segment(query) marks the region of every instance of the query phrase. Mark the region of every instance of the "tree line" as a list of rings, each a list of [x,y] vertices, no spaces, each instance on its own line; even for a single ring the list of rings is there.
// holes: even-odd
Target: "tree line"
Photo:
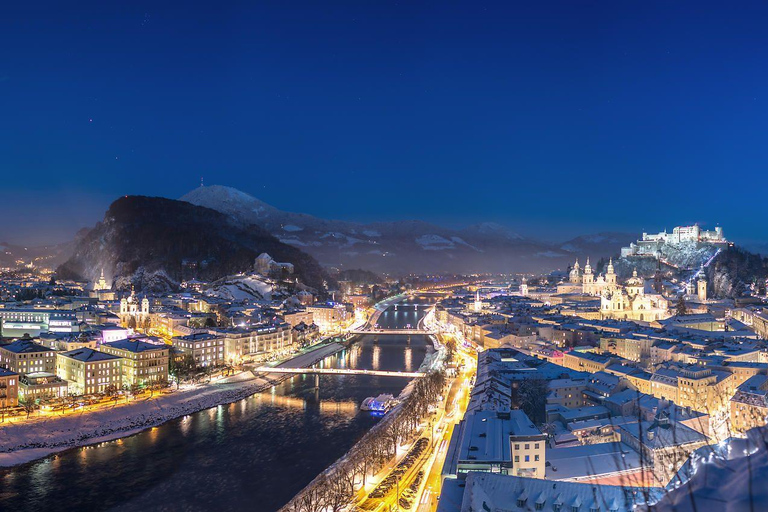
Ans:
[[[443,371],[432,373],[415,381],[412,391],[403,402],[386,416],[350,449],[348,453],[316,478],[282,508],[280,512],[314,512],[325,511],[338,512],[354,501],[359,486],[364,486],[368,477],[377,473],[395,456],[397,447],[413,439],[419,425],[429,414],[430,406],[436,403],[446,384],[446,378]]]

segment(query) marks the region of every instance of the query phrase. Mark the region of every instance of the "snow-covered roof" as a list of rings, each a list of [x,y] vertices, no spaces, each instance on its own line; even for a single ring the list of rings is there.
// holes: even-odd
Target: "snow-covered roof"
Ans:
[[[637,504],[645,503],[645,492],[656,498],[661,494],[659,489],[640,490],[618,486],[598,485],[560,481],[556,482],[546,480],[476,472],[470,472],[467,477],[461,511],[470,511],[525,510],[534,508],[534,502],[542,503],[544,510],[551,509],[552,505],[558,504],[571,507],[578,506],[580,511],[598,510],[608,512],[632,512]]]

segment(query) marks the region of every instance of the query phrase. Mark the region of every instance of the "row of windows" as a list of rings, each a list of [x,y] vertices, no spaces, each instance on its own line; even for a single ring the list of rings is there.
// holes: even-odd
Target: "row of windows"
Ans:
[[[531,449],[530,448],[530,444],[529,443],[525,443],[524,445],[524,449],[527,450]],[[520,450],[520,444],[515,444],[514,447],[515,450]],[[538,450],[539,448],[539,443],[535,443],[534,445],[534,449]]]

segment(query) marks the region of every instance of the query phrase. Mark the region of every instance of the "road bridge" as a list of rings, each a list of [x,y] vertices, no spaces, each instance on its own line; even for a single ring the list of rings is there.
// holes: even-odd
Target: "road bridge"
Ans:
[[[380,335],[378,334],[387,335],[433,335],[438,333],[436,331],[425,329],[377,329],[363,329],[350,331],[351,334],[356,335]]]
[[[304,368],[270,367],[263,366],[253,369],[254,372],[275,373],[308,374],[325,374],[348,375],[369,375],[380,376],[401,377],[416,378],[425,376],[425,374],[420,372],[405,372],[357,369],[331,368],[314,368],[316,367]]]

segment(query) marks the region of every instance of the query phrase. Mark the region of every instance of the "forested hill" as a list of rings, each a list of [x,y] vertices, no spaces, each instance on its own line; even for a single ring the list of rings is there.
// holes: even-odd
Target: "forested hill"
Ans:
[[[729,247],[719,254],[706,270],[710,290],[712,295],[719,298],[735,298],[748,293],[753,285],[760,293],[765,294],[765,283],[768,276],[768,259],[758,254],[751,253],[743,249],[735,247]]]
[[[259,227],[243,223],[217,211],[185,202],[163,198],[138,196],[125,196],[112,203],[103,220],[77,244],[73,256],[58,268],[57,273],[61,278],[80,278],[95,280],[103,268],[108,278],[113,279],[119,288],[134,285],[139,288],[158,290],[171,289],[192,271],[198,279],[213,280],[232,274],[252,270],[255,257],[266,251],[277,261],[294,263],[297,277],[306,285],[321,290],[327,276],[315,259],[298,249],[283,243]]]

